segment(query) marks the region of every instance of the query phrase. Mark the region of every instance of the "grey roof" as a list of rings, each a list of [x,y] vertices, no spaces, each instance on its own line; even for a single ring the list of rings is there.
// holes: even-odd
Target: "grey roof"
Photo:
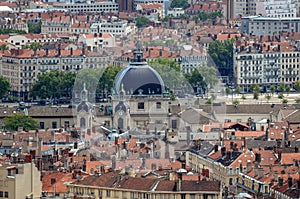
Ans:
[[[271,141],[255,140],[246,140],[246,147],[249,148],[257,148],[272,147],[277,145],[276,141]]]
[[[155,94],[159,94],[159,95],[163,94],[164,90],[164,83],[161,77],[158,72],[148,65],[143,57],[143,54],[141,50],[134,51],[134,56],[129,65],[121,70],[116,76],[114,82],[114,88],[117,93],[124,89],[125,94],[135,95],[139,94],[141,89],[143,95]]]

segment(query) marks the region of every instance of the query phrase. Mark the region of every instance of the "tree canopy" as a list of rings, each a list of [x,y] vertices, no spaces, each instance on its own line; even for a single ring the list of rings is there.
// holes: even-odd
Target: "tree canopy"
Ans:
[[[300,80],[296,81],[294,84],[294,88],[296,91],[300,91]]]
[[[221,18],[223,15],[221,11],[218,11],[210,13],[205,12],[201,12],[198,14],[198,18],[202,21],[205,21],[209,19],[216,19],[217,17]]]
[[[214,62],[219,71],[221,76],[233,76],[233,44],[234,40],[232,39],[222,42],[217,40],[218,41],[214,41],[209,44],[208,52],[210,56]]]
[[[22,30],[17,30],[9,28],[1,28],[0,30],[0,34],[6,34],[15,33],[22,34],[26,34],[26,31]]]
[[[27,23],[28,27],[28,31],[29,33],[40,34],[41,32],[41,28],[42,22],[40,21],[36,23],[30,22]]]
[[[106,89],[109,93],[111,88],[112,90],[115,77],[117,74],[122,68],[123,67],[117,66],[108,66],[104,71],[102,76],[101,76],[99,80],[98,93],[99,91],[101,92]]]
[[[6,78],[2,76],[0,76],[0,99],[2,99],[7,93],[10,89],[11,86],[10,83],[7,78]]]
[[[48,98],[59,98],[63,96],[71,96],[71,92],[73,87],[76,76],[76,73],[72,72],[55,71],[52,71],[45,73],[38,76],[38,81],[34,83],[30,92],[31,97],[38,97],[43,99]]]
[[[155,59],[149,62],[149,65],[154,65],[155,63],[166,66],[171,67],[169,68],[176,70],[174,71],[180,72],[181,70],[181,68],[179,64],[177,64],[179,63],[171,59],[165,58],[157,58],[159,59]]]
[[[147,25],[148,25],[149,21],[150,21],[149,18],[148,18],[144,16],[139,16],[141,17],[137,17],[136,22],[136,26],[139,28],[141,28]]]
[[[196,69],[194,70],[190,73],[186,73],[185,76],[186,78],[190,84],[194,89],[196,91],[195,89],[198,88],[203,89],[201,90],[205,92],[207,88],[207,84],[200,72],[200,71]]]
[[[170,6],[172,8],[181,8],[185,9],[189,7],[188,1],[186,0],[173,0]]]
[[[7,130],[17,131],[18,127],[23,127],[24,130],[33,130],[37,128],[38,126],[38,125],[37,121],[30,117],[23,114],[13,114],[13,115],[6,117],[5,120],[4,125]]]
[[[184,76],[180,71],[180,67],[174,62],[170,60],[166,59],[158,59],[156,60],[148,62],[150,66],[157,71],[163,80],[166,88],[166,90],[170,91],[170,93],[174,91],[174,94],[185,91],[187,93],[185,94],[191,93],[192,89],[187,80]]]

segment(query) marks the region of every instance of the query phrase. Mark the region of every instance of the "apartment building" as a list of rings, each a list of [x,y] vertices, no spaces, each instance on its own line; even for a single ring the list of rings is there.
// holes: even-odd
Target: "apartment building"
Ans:
[[[115,37],[111,34],[106,34],[98,33],[100,34],[95,33],[93,34],[83,34],[79,36],[78,41],[79,43],[83,43],[89,50],[94,51],[97,49],[110,48],[115,47]]]
[[[201,51],[194,47],[190,45],[185,45],[181,51],[180,52],[181,60],[180,65],[184,73],[191,73],[193,70],[198,68],[202,66],[207,64],[207,60],[206,51],[202,49],[201,50]]]
[[[147,174],[143,175],[145,177],[133,177],[136,175],[131,170],[128,172],[124,172],[117,171],[105,173],[89,176],[80,181],[72,183],[67,185],[70,198],[82,198],[87,197],[107,199],[118,198],[123,199],[130,198],[146,198],[150,199],[161,198],[173,198],[180,199],[178,198],[195,199],[207,198],[214,199],[221,199],[222,197],[220,183],[217,181],[190,181],[182,180],[181,174],[178,174],[178,180],[169,180],[168,177],[159,179],[158,177],[147,177]],[[154,171],[149,173],[153,175],[156,172]],[[174,173],[169,175],[177,176]]]
[[[42,184],[40,180],[40,173],[33,162],[30,163],[18,164],[1,165],[0,170],[0,180],[1,184],[0,189],[0,198],[16,199],[17,198],[40,198],[42,188]]]
[[[261,85],[262,89],[266,91],[272,85],[277,86],[284,82],[290,84],[300,79],[299,75],[300,73],[299,64],[299,48],[295,45],[293,45],[289,42],[275,42],[274,37],[269,37],[269,42],[256,43],[252,44],[243,45],[236,46],[236,51],[234,54],[234,71],[236,82],[236,84],[243,88],[245,92],[250,92],[250,85],[256,84]]]
[[[66,33],[70,33],[71,31],[71,25],[73,24],[73,20],[71,16],[62,16],[54,17],[52,16],[48,19],[42,19],[41,32],[43,34],[53,34]]]
[[[241,23],[241,29],[242,33],[245,33],[258,36],[263,35],[263,36],[280,34],[282,32],[300,32],[300,18],[294,17],[272,17],[254,16],[251,16],[247,17],[243,17]]]
[[[163,3],[170,1],[168,0],[133,0],[133,7],[135,11],[136,9],[138,4],[145,4],[154,3],[165,4]]]
[[[118,3],[117,3],[113,1],[100,1],[102,2],[86,3],[57,3],[53,4],[53,8],[56,9],[62,9],[66,10],[70,12],[76,12],[74,13],[84,12],[103,13],[118,13]]]
[[[24,46],[29,45],[32,43],[44,43],[57,42],[59,38],[59,36],[58,35],[40,34],[12,34],[14,35],[9,35],[8,38],[7,38],[2,41],[8,42],[16,47],[20,49],[26,47]]]
[[[108,56],[102,55],[97,56],[93,54],[92,58],[89,57],[89,53],[84,48],[80,49],[72,49],[66,50],[58,48],[59,49],[51,50],[37,50],[35,51],[28,49],[11,50],[13,51],[10,55],[6,55],[2,57],[2,75],[7,78],[10,82],[12,87],[11,92],[12,96],[21,97],[28,100],[28,95],[31,87],[36,80],[38,75],[46,72],[54,70],[65,71],[77,71],[86,68],[91,65],[87,64],[88,60],[92,59],[101,62],[97,59],[105,59],[104,62],[109,64],[108,61],[112,59]],[[94,64],[93,67],[101,66],[98,64]]]
[[[256,15],[256,1],[252,0],[233,0],[233,2],[229,0],[229,4],[233,7],[229,7],[227,8],[227,12],[231,14],[228,16],[233,16],[233,18],[242,17],[247,16]]]
[[[111,34],[115,36],[120,35],[120,36],[125,35],[127,35],[133,31],[133,29],[129,26],[127,21],[113,21],[115,20],[109,21],[104,20],[100,23],[93,23],[90,28],[91,33],[100,33]]]
[[[277,17],[281,18],[288,17],[297,17],[297,8],[298,6],[296,1],[288,0],[267,0],[269,1],[263,0],[261,0],[256,2],[256,15],[259,15],[271,17]]]

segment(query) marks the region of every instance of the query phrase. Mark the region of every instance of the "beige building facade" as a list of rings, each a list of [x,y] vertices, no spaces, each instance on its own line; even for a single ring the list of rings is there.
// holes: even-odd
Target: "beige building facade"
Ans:
[[[24,163],[26,164],[10,165],[4,165],[0,167],[0,198],[16,199],[27,198],[40,198],[42,188],[42,184],[40,180],[40,173],[36,167],[34,163]]]

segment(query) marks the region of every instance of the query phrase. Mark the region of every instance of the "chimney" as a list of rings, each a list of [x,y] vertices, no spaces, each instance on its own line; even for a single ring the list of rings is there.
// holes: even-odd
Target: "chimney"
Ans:
[[[234,144],[235,143],[231,141],[230,144],[230,148],[232,151]]]
[[[116,156],[114,154],[112,157],[112,169],[115,170],[116,168]]]
[[[191,134],[191,130],[190,126],[188,126],[186,127],[187,133],[187,144],[189,147],[191,135],[189,134]]]
[[[215,145],[214,148],[214,149],[215,154],[218,150],[218,145]]]
[[[70,51],[70,56],[73,56],[73,48],[71,48]]]
[[[55,132],[53,131],[51,131],[51,142],[54,142],[55,140]]]
[[[142,168],[145,169],[146,169],[146,160],[143,156],[142,161]]]
[[[259,163],[261,162],[261,154],[257,153],[255,155],[255,161]]]
[[[231,151],[227,151],[226,154],[226,159],[229,160],[231,159],[232,152]]]
[[[288,177],[288,185],[289,189],[292,188],[293,182],[291,181],[293,181],[292,177]]]
[[[258,177],[259,179],[263,177],[264,176],[264,172],[263,168],[258,168],[258,172],[256,173],[258,173]]]
[[[156,170],[156,165],[157,164],[153,163],[151,165],[151,170],[154,171]]]
[[[46,57],[48,57],[49,53],[49,49],[47,47],[46,49]]]
[[[226,154],[226,147],[222,147],[221,150],[221,154],[223,158]]]
[[[278,179],[278,187],[282,187],[283,185],[283,179],[284,178],[280,177]]]
[[[247,173],[251,171],[252,169],[252,165],[249,161],[246,166],[246,171]]]
[[[162,57],[162,49],[159,49],[159,57]]]
[[[168,159],[170,158],[169,146],[169,142],[167,140],[165,148],[165,158]]]
[[[176,181],[176,191],[180,192],[181,191],[182,183],[182,173],[178,172],[177,174],[178,176],[178,181]]]
[[[299,192],[300,188],[300,179],[297,179],[297,189]]]
[[[295,147],[295,153],[298,153],[299,151],[298,147],[296,145]]]
[[[274,171],[274,178],[275,182],[278,182],[278,171]]]
[[[70,141],[70,135],[68,134],[65,135],[66,141],[66,143],[69,143]]]
[[[82,50],[82,56],[86,55],[85,54],[85,45],[83,45]]]

